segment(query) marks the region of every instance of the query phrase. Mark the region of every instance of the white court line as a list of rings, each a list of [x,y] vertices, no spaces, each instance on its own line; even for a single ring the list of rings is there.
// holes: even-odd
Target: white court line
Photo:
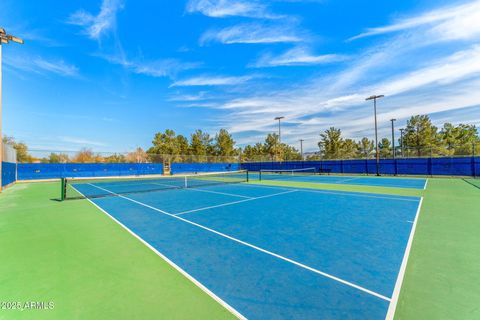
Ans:
[[[316,193],[329,194],[349,196],[358,197],[362,197],[382,199],[392,200],[407,201],[412,201],[417,202],[419,197],[411,196],[403,196],[393,197],[377,195],[363,194],[358,192],[350,191],[340,192],[321,190],[317,190],[309,188],[302,188],[300,189],[294,189],[300,192],[307,192]],[[292,190],[292,188],[286,187],[266,186],[259,184],[237,184],[242,186],[251,187],[262,187],[287,190]],[[409,199],[414,198],[416,199]]]
[[[135,200],[122,195],[116,194],[110,191],[92,184],[95,187],[124,199],[148,208],[163,214],[182,221],[189,224],[205,230],[238,243],[259,251],[264,253],[295,265],[299,267],[310,271],[341,283],[386,301],[391,301],[391,299],[387,297],[375,292],[355,284],[319,270],[313,268],[280,255],[254,245],[220,232],[202,225],[167,212],[157,208]]]
[[[247,196],[235,194],[222,192],[215,191],[202,189],[192,188],[188,188],[188,190],[200,192],[203,192],[217,194],[231,196],[235,197],[239,197],[249,199],[254,199],[254,197]]]
[[[411,249],[416,228],[420,213],[423,200],[423,196],[420,200],[416,214],[410,234],[405,252],[400,269],[394,289],[394,290],[389,306],[385,320],[393,320],[397,304],[405,273],[408,261],[408,259]]]
[[[115,222],[136,238],[147,247],[159,256],[175,269],[192,282],[213,299],[221,305],[238,318],[243,320],[247,320],[247,318],[210,290],[206,287],[199,281],[176,264],[159,251],[122,223],[111,215],[106,211],[83,194],[75,188],[79,194],[85,197],[88,201],[105,214]],[[97,186],[90,184],[95,187]],[[107,191],[111,193],[113,192]]]
[[[220,192],[216,191],[199,189],[191,188],[184,188],[182,189],[188,190],[200,192],[204,192],[217,194],[243,198],[252,199],[253,197],[229,193]],[[149,183],[152,184],[162,186],[172,186],[170,185],[158,183]],[[180,188],[182,187],[178,187],[176,188]]]
[[[346,182],[354,180],[360,179],[360,177],[355,177],[353,178],[349,178],[337,181],[338,182],[332,182],[334,183],[338,183],[336,184]]]
[[[207,210],[210,209],[221,207],[232,205],[249,201],[267,198],[281,195],[296,192],[299,190],[289,190],[289,191],[272,194],[263,196],[246,199],[227,203],[223,203],[223,204],[205,207],[186,211],[175,214],[173,215],[177,216],[189,213]]]
[[[424,187],[423,189],[426,190],[429,179],[427,178],[425,182]]]

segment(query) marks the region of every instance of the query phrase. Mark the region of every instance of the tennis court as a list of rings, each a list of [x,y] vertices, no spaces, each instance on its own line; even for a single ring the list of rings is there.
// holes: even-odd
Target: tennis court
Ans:
[[[331,184],[340,184],[366,186],[381,187],[395,188],[426,189],[427,179],[423,178],[410,178],[366,176],[332,175],[323,175],[317,174],[315,168],[304,168],[302,169],[278,170],[262,170],[257,173],[258,179],[266,181],[271,180],[286,180],[290,181],[314,183]],[[256,175],[252,174],[252,178]]]
[[[384,319],[395,305],[405,264],[404,259],[408,250],[422,198],[265,186],[250,184],[237,180],[242,175],[237,173],[231,178],[210,176],[189,178],[189,188],[183,188],[184,178],[173,179],[139,180],[80,181],[69,186],[84,195],[100,209],[196,282],[237,316],[252,319],[303,319],[307,318],[334,319]],[[163,188],[145,192],[146,185]]]

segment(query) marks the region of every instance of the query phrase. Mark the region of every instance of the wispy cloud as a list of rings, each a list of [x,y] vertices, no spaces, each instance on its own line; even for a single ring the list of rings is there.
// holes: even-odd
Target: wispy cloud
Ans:
[[[282,16],[269,13],[265,4],[259,1],[231,0],[190,0],[188,3],[186,8],[187,12],[192,13],[198,12],[208,17],[221,18],[235,16],[268,19],[274,19],[281,18]]]
[[[48,61],[41,58],[36,58],[33,62],[36,66],[42,70],[64,76],[74,76],[78,75],[78,69],[75,65],[68,64],[62,60],[52,60]]]
[[[197,94],[189,94],[177,95],[170,98],[169,101],[180,101],[184,102],[201,101],[207,99],[207,92],[203,91],[201,91]]]
[[[39,56],[35,57],[29,56],[12,56],[10,55],[5,57],[4,61],[6,66],[15,69],[44,75],[49,74],[55,74],[61,76],[70,77],[74,77],[79,75],[79,69],[75,65],[67,63],[62,59],[47,59]]]
[[[258,76],[197,76],[199,77],[194,77],[182,80],[175,81],[170,87],[191,86],[227,86],[238,85],[243,84],[257,77]]]
[[[366,29],[368,30],[349,39],[354,40],[366,37],[408,30],[421,27],[426,27],[430,29],[431,36],[437,40],[465,39],[480,36],[480,1],[473,1],[460,5],[450,6],[435,10],[417,16],[399,20],[392,24],[386,26]]]
[[[183,62],[177,59],[173,59],[169,58],[152,61],[146,61],[143,59],[129,60],[124,54],[116,55],[96,54],[96,56],[100,57],[111,63],[120,65],[132,72],[137,74],[141,74],[153,77],[172,77],[183,71],[199,68],[203,64],[196,62]]]
[[[80,26],[84,28],[83,32],[91,39],[99,40],[104,35],[116,28],[117,14],[123,7],[124,5],[122,0],[103,0],[100,11],[96,16],[84,10],[80,10],[74,13],[68,18],[67,23]]]
[[[256,62],[250,65],[252,67],[265,67],[288,66],[303,66],[312,65],[325,64],[343,61],[348,58],[344,55],[334,54],[316,55],[312,53],[310,49],[303,47],[297,47],[287,51],[280,55],[276,56],[270,53],[263,54]]]
[[[389,119],[397,117],[399,126],[403,126],[409,117],[416,114],[431,114],[435,120],[437,114],[475,108],[480,109],[480,92],[476,89],[480,84],[480,47],[474,31],[460,21],[445,12],[448,18],[431,20],[428,24],[417,23],[407,28],[399,28],[395,34],[385,33],[386,37],[380,42],[364,49],[355,56],[351,55],[344,63],[326,73],[301,83],[289,83],[283,86],[256,89],[252,95],[241,91],[237,96],[208,107],[218,109],[221,114],[218,118],[218,126],[227,128],[237,136],[246,137],[238,140],[252,143],[252,133],[259,137],[275,130],[275,122],[270,120],[279,115],[285,116],[284,137],[286,142],[294,143],[299,138],[310,140],[305,145],[306,149],[315,149],[319,133],[331,126],[340,127],[347,137],[358,138],[365,136],[372,137],[373,116],[371,103],[365,103],[365,97],[375,93],[386,95],[377,108],[381,135],[389,135]],[[257,65],[287,65],[293,61],[315,61],[316,54],[298,49],[277,56],[265,54],[257,61]],[[448,8],[454,12],[465,12],[467,6],[473,12],[478,2]],[[411,17],[412,21],[422,20],[423,14],[419,17]],[[453,28],[441,33],[448,24]],[[445,42],[453,39],[462,41]]]
[[[241,43],[248,44],[271,43],[292,43],[306,41],[306,36],[301,34],[294,27],[287,25],[268,25],[256,23],[247,23],[233,26],[218,30],[214,29],[206,31],[200,38],[200,44],[203,45],[213,42],[217,42],[225,44],[230,44]]]
[[[85,146],[97,146],[101,147],[106,146],[108,145],[102,142],[96,141],[95,141],[77,137],[63,136],[61,137],[59,137],[61,141],[66,142],[73,144]]]

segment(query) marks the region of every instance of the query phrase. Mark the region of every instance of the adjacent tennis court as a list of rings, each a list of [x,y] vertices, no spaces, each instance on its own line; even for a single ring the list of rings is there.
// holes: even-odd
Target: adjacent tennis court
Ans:
[[[394,311],[408,250],[421,203],[421,198],[263,186],[244,183],[243,172],[231,175],[147,179],[119,179],[78,181],[65,186],[88,198],[99,208],[154,250],[164,257],[238,316],[253,319],[301,319],[310,318],[331,319],[383,319]]]
[[[330,175],[319,175],[315,168],[303,168],[301,169],[279,170],[260,170],[257,174],[258,180],[286,180],[300,182],[331,184],[344,184],[381,187],[401,188],[426,189],[427,178],[410,178],[366,176]],[[253,173],[252,178],[256,176]]]

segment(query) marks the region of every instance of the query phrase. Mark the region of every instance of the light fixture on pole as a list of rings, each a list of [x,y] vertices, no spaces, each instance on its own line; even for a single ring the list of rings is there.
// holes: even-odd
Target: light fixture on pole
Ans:
[[[285,118],[284,116],[279,116],[281,117],[275,117],[274,120],[278,121],[278,132],[279,142],[281,145],[281,120]]]
[[[378,133],[376,104],[377,99],[383,98],[385,96],[383,95],[374,95],[367,98],[366,97],[366,101],[373,100],[374,102],[374,110],[375,130],[375,136],[376,156],[376,175],[378,176],[380,175],[379,170],[379,152],[378,137]]]
[[[10,41],[22,44],[25,42],[23,40],[17,37],[10,35],[6,33],[5,29],[0,27],[0,190],[1,192],[2,178],[2,173],[1,164],[3,160],[3,151],[2,118],[2,45],[4,44],[8,44]]]
[[[300,141],[300,146],[301,158],[302,162],[304,160],[303,147],[303,143],[305,140],[303,139],[298,140]]]

